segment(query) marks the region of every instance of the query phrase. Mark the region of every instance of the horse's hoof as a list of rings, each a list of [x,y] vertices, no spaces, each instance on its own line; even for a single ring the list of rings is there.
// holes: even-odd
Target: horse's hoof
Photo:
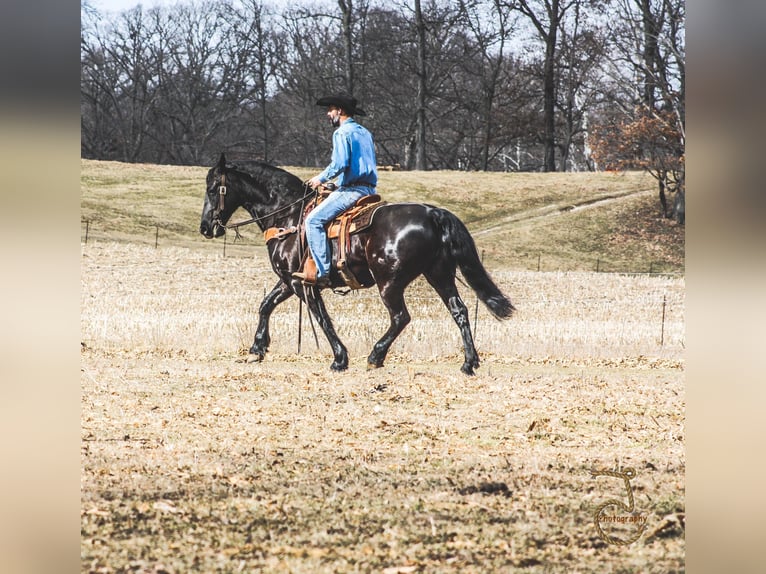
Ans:
[[[336,363],[334,361],[331,366],[331,370],[337,372],[339,372],[347,370],[348,366],[349,365]]]
[[[475,375],[475,372],[472,364],[468,363],[464,363],[460,370],[465,374],[471,376]]]
[[[260,353],[249,353],[246,359],[246,363],[251,363],[262,362],[264,358],[264,355]]]
[[[370,362],[368,362],[367,365],[367,370],[371,370],[376,369],[383,367],[383,365],[382,363],[378,364]]]

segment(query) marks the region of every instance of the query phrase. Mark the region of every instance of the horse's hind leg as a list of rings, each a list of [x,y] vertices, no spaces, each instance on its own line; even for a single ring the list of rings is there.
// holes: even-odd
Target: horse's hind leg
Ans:
[[[450,312],[461,333],[464,349],[464,363],[461,368],[462,372],[469,375],[474,375],[474,369],[479,367],[479,358],[475,348],[470,328],[468,309],[463,302],[455,285],[454,275],[438,274],[429,272],[424,274],[427,280],[436,291]]]
[[[379,288],[381,297],[389,312],[390,318],[390,324],[389,328],[383,336],[374,346],[368,358],[368,368],[375,368],[382,367],[385,359],[390,347],[396,338],[410,321],[410,316],[405,303],[403,294],[405,289],[397,285],[388,284]]]
[[[276,306],[288,298],[293,294],[292,290],[286,283],[279,281],[269,294],[268,293],[259,306],[259,321],[253,344],[249,351],[248,362],[258,362],[262,361],[268,349],[270,343],[269,326],[270,316]]]

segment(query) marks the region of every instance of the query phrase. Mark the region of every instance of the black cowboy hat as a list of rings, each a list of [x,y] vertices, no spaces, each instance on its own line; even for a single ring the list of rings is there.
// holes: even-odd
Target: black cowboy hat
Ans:
[[[352,116],[354,115],[365,116],[366,114],[362,109],[357,107],[357,100],[352,96],[345,94],[337,94],[320,98],[315,104],[319,106],[336,106],[345,110],[348,115]]]

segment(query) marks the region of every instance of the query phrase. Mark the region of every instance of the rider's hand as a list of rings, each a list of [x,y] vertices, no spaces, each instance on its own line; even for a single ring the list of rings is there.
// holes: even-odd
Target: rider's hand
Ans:
[[[316,176],[312,178],[307,182],[309,186],[313,189],[317,189],[322,183],[318,176]]]

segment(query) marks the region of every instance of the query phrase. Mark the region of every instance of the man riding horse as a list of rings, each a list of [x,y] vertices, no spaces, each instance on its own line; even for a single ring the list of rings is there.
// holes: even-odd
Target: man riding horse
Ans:
[[[315,104],[327,107],[327,115],[332,125],[337,128],[334,133],[331,161],[325,170],[307,182],[313,190],[337,177],[337,187],[306,217],[305,224],[307,241],[310,253],[316,265],[316,273],[307,265],[303,271],[292,273],[293,277],[308,285],[315,285],[321,289],[330,285],[331,254],[325,226],[341,213],[353,206],[361,197],[374,194],[377,181],[376,155],[372,134],[354,119],[354,115],[365,116],[365,112],[357,106],[357,99],[344,93],[321,98]]]
[[[341,371],[349,367],[348,351],[335,331],[320,290],[305,285],[349,284],[341,268],[356,278],[360,288],[376,285],[381,299],[389,314],[389,327],[374,345],[367,359],[368,367],[382,367],[390,347],[411,319],[405,300],[405,289],[421,275],[436,291],[459,329],[464,349],[463,373],[473,374],[480,363],[471,332],[468,310],[456,286],[457,269],[494,317],[505,320],[513,314],[514,306],[489,275],[478,254],[475,243],[464,223],[452,212],[433,205],[412,202],[390,203],[376,207],[375,215],[347,235],[345,241],[338,235],[338,274],[330,278],[331,257],[324,225],[360,199],[372,201],[377,178],[373,142],[370,133],[353,120],[353,115],[363,113],[351,96],[339,95],[320,99],[317,103],[328,107],[328,116],[337,127],[333,137],[332,163],[308,183],[314,188],[337,176],[340,187],[306,217],[310,252],[316,260],[316,271],[311,258],[306,258],[303,271],[299,272],[305,253],[299,232],[307,196],[304,181],[287,171],[264,163],[254,162],[246,168],[227,163],[224,153],[207,174],[205,196],[199,230],[208,239],[225,235],[228,221],[236,210],[244,208],[263,231],[272,268],[279,279],[260,304],[258,326],[247,360],[262,361],[270,345],[269,322],[274,308],[294,294],[305,301],[330,344],[333,354],[332,370]],[[235,229],[242,223],[227,226]]]

